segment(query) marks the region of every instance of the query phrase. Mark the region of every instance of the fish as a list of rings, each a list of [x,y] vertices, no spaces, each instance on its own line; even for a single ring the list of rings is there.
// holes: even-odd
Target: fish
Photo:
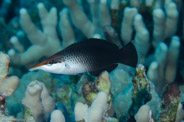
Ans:
[[[97,75],[104,70],[106,70],[110,72],[115,69],[118,65],[118,63],[121,63],[132,67],[136,67],[138,59],[137,54],[136,48],[132,42],[130,42],[126,45],[120,49],[119,49],[117,45],[108,41],[101,39],[92,38],[84,41],[78,42],[80,43],[75,43],[71,45],[51,56],[46,59],[40,63],[34,66],[29,69],[30,71],[41,70],[52,73],[57,74],[70,75],[74,75],[86,72],[88,72],[95,76]]]

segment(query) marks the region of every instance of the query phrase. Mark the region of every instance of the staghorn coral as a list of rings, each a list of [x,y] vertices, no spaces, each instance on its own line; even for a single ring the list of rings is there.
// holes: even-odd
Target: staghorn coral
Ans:
[[[36,81],[32,81],[28,86],[25,93],[25,97],[23,98],[22,103],[26,108],[25,117],[25,119],[29,118],[30,120],[30,117],[37,121],[43,121],[43,116],[45,116],[47,115],[54,109],[55,105],[54,101],[53,100],[50,96],[44,84],[41,82],[34,80]],[[26,113],[29,112],[29,114]]]
[[[107,94],[104,92],[99,92],[95,98],[90,108],[88,108],[88,106],[80,102],[78,102],[75,106],[75,111],[74,109],[75,115],[75,120],[78,122],[82,120],[84,120],[90,122],[101,122],[105,111],[106,111],[107,98]]]
[[[167,38],[171,37],[176,33],[177,27],[177,23],[179,12],[177,9],[177,4],[171,1],[165,3],[164,9],[165,7],[166,13],[161,9],[162,5],[159,1],[149,2],[139,2],[139,7],[135,5],[130,2],[126,1],[115,0],[110,3],[106,0],[94,1],[89,0],[87,2],[89,5],[92,17],[92,20],[90,20],[81,6],[83,1],[80,3],[76,0],[66,1],[68,0],[63,0],[63,2],[69,9],[64,8],[60,13],[60,17],[59,26],[62,38],[63,38],[63,46],[61,43],[57,35],[56,28],[56,23],[57,17],[56,12],[56,8],[52,8],[53,12],[47,12],[47,11],[42,3],[38,4],[40,19],[41,17],[41,23],[43,27],[43,33],[40,29],[39,31],[30,20],[30,18],[25,9],[21,9],[20,13],[22,13],[20,19],[21,20],[21,24],[28,37],[33,44],[29,49],[21,53],[14,51],[10,50],[9,53],[14,61],[15,65],[22,65],[30,63],[41,58],[45,56],[47,57],[67,46],[73,43],[76,39],[75,40],[74,28],[72,28],[72,24],[70,23],[68,13],[70,13],[72,22],[87,38],[96,37],[101,38],[105,38],[115,43],[121,48],[122,44],[126,44],[130,41],[133,41],[138,51],[139,63],[145,63],[146,55],[150,49],[151,44],[156,48],[159,42],[163,41]],[[151,28],[147,27],[145,18],[144,14],[149,14],[151,17],[151,11],[146,12],[146,8],[153,11],[153,35]],[[43,49],[38,48],[36,53],[35,45],[39,45],[44,43],[46,46],[42,47]],[[108,39],[108,35],[113,32],[110,30],[114,30],[113,33],[116,33],[113,40],[112,36]],[[24,18],[28,18],[30,24],[24,24]],[[26,29],[26,25],[31,25],[31,29]],[[55,18],[55,21],[49,22],[51,18]],[[27,54],[33,54],[34,56],[27,57]],[[48,53],[46,50],[47,47],[51,50]],[[150,43],[150,40],[153,40],[154,44]],[[48,40],[55,40],[52,43]],[[48,27],[53,31],[49,31]],[[132,7],[125,7],[129,5]],[[133,32],[133,31],[135,31],[135,37]],[[161,30],[167,30],[166,32]],[[24,13],[26,13],[26,17]],[[150,4],[153,3],[153,5]],[[110,6],[110,8],[107,7]]]
[[[177,36],[173,36],[169,47],[164,43],[163,42],[159,43],[158,47],[157,48],[154,53],[155,61],[152,62],[149,67],[148,72],[148,77],[157,87],[155,88],[158,95],[162,95],[163,92],[166,86],[170,83],[174,82],[176,75],[177,62],[179,54],[180,41],[178,37]]]
[[[39,14],[43,28],[43,32],[37,28],[31,20],[31,19],[26,9],[22,8],[20,11],[20,22],[24,31],[25,31],[28,36],[29,39],[33,45],[31,45],[27,50],[19,52],[16,51],[20,51],[20,47],[25,47],[20,44],[18,39],[16,37],[16,41],[12,43],[15,49],[13,49],[9,50],[9,54],[13,60],[13,63],[17,65],[24,65],[28,64],[45,56],[47,57],[61,50],[62,49],[60,40],[59,39],[57,35],[56,29],[57,21],[57,9],[54,7],[48,12],[45,7],[42,3],[39,3],[38,6]],[[74,36],[72,36],[72,31],[73,31],[70,26],[69,20],[67,16],[67,12],[68,11],[64,10],[60,14],[61,25],[60,27],[62,30],[63,40],[68,42],[70,43],[66,43],[62,44],[65,46],[74,42],[75,40]],[[65,23],[62,22],[65,21]],[[65,34],[68,33],[68,35]],[[50,49],[49,51],[47,50]]]
[[[62,112],[58,110],[54,110],[51,114],[51,118],[50,122],[65,122],[65,119]]]
[[[6,108],[6,101],[7,97],[12,95],[16,89],[19,83],[19,81],[18,77],[14,76],[8,77],[9,68],[10,64],[10,60],[9,56],[2,52],[0,52],[0,58],[1,56],[0,61],[0,121],[13,121],[16,119],[12,116],[8,116],[5,114],[7,114],[6,110],[5,106]]]
[[[19,78],[15,76],[7,77],[8,75],[10,63],[10,59],[9,56],[1,52],[0,53],[0,58],[1,56],[0,61],[0,94],[5,96],[9,96],[13,94],[13,93],[17,87],[19,83]]]
[[[152,113],[149,106],[147,105],[143,105],[143,107],[142,105],[136,114],[135,117],[136,122],[154,122],[154,120],[152,118]]]
[[[33,45],[25,52],[20,53],[22,54],[15,54],[17,53],[13,50],[9,51],[9,55],[15,60],[13,60],[15,64],[20,64],[24,65],[29,63],[35,60],[37,60],[44,56],[49,56],[53,54],[61,49],[59,40],[56,33],[56,27],[57,21],[56,8],[52,8],[49,13],[48,11],[47,11],[43,4],[39,3],[38,6],[40,16],[42,24],[43,24],[43,32],[36,28],[34,24],[33,24],[29,15],[26,10],[27,9],[21,9],[20,12],[20,22],[25,32],[27,33],[28,37],[32,43]],[[52,49],[48,52],[47,53],[47,49],[51,48],[49,49]],[[27,55],[35,55],[31,57]],[[18,44],[18,41],[17,42]]]
[[[153,38],[153,42],[152,42],[154,47],[156,48],[159,42],[164,41],[164,39],[172,37],[176,33],[177,29],[177,24],[179,13],[177,9],[177,7],[176,3],[175,3],[171,1],[172,2],[168,2],[165,7],[166,11],[164,14],[164,11],[162,9],[158,8],[154,9],[153,14],[153,19],[155,24],[154,25]]]
[[[54,100],[57,101],[55,97],[56,97],[55,91],[57,86],[57,84],[59,81],[59,79],[57,78],[55,78],[50,74],[46,72],[40,71],[36,72],[29,72],[25,74],[20,78],[20,82],[18,87],[12,96],[8,97],[7,102],[7,107],[10,111],[10,113],[15,113],[13,114],[16,118],[18,115],[18,113],[22,113],[21,108],[17,107],[19,108],[18,111],[14,112],[15,108],[14,107],[18,106],[16,105],[21,105],[21,102],[24,96],[25,90],[26,92],[26,87],[28,86],[31,81],[37,80],[44,83],[47,88],[48,92],[52,95]],[[17,99],[18,98],[20,99]]]
[[[64,8],[60,13],[59,26],[63,40],[62,45],[60,39],[55,39],[58,41],[57,46],[61,49],[77,40],[75,38],[74,29],[77,36],[82,35],[79,31],[80,31],[87,37],[96,37],[105,38],[110,41],[114,42],[121,47],[122,43],[125,44],[130,41],[134,42],[138,51],[139,63],[143,63],[146,67],[149,66],[148,77],[150,81],[154,83],[151,87],[152,100],[147,104],[153,112],[154,118],[158,119],[159,110],[158,110],[160,102],[158,98],[162,98],[162,94],[169,83],[174,82],[176,75],[178,75],[177,71],[178,59],[182,61],[179,52],[180,48],[183,47],[182,43],[184,35],[180,34],[183,27],[177,27],[177,24],[180,25],[182,16],[179,12],[182,7],[181,1],[177,0],[168,0],[164,1],[156,0],[144,0],[146,1],[132,0],[128,1],[124,0],[110,0],[112,1],[104,0],[91,0],[87,1],[75,0],[67,1],[65,0],[64,3],[69,9]],[[111,89],[105,89],[106,92],[111,91],[113,95],[113,105],[115,109],[116,117],[127,116],[126,113],[127,113],[132,102],[131,98],[132,96],[132,84],[130,81],[134,72],[133,70],[124,66],[119,66],[123,69],[115,69],[114,72],[110,74]],[[29,64],[34,60],[38,60],[42,57],[51,55],[50,51],[47,55],[35,50],[34,51],[35,55],[27,55],[29,59],[25,59],[26,62],[16,61],[16,55],[21,57],[21,54],[29,52],[21,42],[20,38],[18,36],[10,39],[14,47],[14,51],[10,51],[14,64],[19,65]],[[89,78],[85,78],[79,82],[77,87],[74,85],[67,84],[58,86],[69,86],[69,91],[66,102],[71,101],[69,103],[71,107],[74,101],[82,101],[86,102],[84,98],[82,98],[81,93],[82,86],[88,81],[93,81]],[[53,86],[57,84],[49,81],[49,79],[54,76],[49,75],[45,75],[39,72],[34,72],[34,74],[30,73],[29,77],[36,74],[41,76],[42,75],[47,76],[39,78],[50,85],[48,90],[53,95],[57,97],[55,100],[66,99],[59,92],[56,94]],[[96,84],[90,82],[90,85],[95,89],[89,101],[93,101],[98,91]],[[44,36],[48,39],[48,34],[52,34],[50,32],[46,33],[44,23],[41,21]],[[35,42],[40,43],[41,34],[37,33],[38,37]],[[31,35],[21,24],[23,28],[30,40]],[[109,86],[109,83],[103,82],[98,85]],[[88,10],[86,13],[86,8],[91,10],[91,17]],[[57,28],[55,25],[51,25],[53,30]],[[133,96],[135,97],[138,92],[133,92]],[[55,42],[51,42],[49,46],[53,46]],[[104,121],[108,121],[108,117],[104,117]],[[86,7],[84,4],[85,2],[90,5]],[[36,45],[32,43],[30,49]],[[38,30],[33,32],[41,31],[41,29],[35,29]],[[55,30],[51,32],[57,34]],[[69,21],[71,16],[72,23]],[[75,26],[79,29],[77,32]],[[24,77],[27,81],[30,79]],[[26,87],[26,84],[20,88]],[[47,41],[43,41],[44,45]],[[166,45],[170,42],[170,46]],[[176,114],[176,110],[172,113]],[[46,48],[44,53],[47,53]],[[29,114],[30,109],[27,109]],[[53,18],[57,16],[56,13]],[[51,40],[55,41],[53,37]],[[180,117],[179,121],[183,119]],[[62,80],[60,81],[64,82],[66,81]],[[137,87],[138,90],[141,87]],[[138,108],[134,108],[138,111]],[[154,53],[153,55],[149,53]],[[32,18],[33,22],[34,18]],[[173,35],[177,34],[177,36]],[[52,51],[54,52],[52,47]],[[182,54],[181,50],[180,54]],[[133,102],[134,106],[135,102]]]

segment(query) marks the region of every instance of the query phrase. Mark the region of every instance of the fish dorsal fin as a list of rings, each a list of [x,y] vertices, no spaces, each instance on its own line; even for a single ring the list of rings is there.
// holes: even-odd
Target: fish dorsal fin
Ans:
[[[118,49],[118,46],[113,43],[112,42],[101,39],[93,38],[89,38],[91,39],[88,39],[89,44],[90,43],[103,45],[109,47],[109,48]]]
[[[119,64],[113,64],[109,66],[104,68],[104,69],[99,70],[91,72],[89,73],[95,76],[99,76],[102,72],[106,70],[106,71],[110,72],[115,69],[118,65]]]
[[[107,48],[110,49],[114,50],[118,50],[118,46],[113,43],[110,42],[102,39],[91,38],[86,40],[85,40],[78,43],[75,43],[66,48],[67,49],[82,48],[83,47],[90,46],[94,47],[92,46],[98,47],[102,47],[102,46]]]

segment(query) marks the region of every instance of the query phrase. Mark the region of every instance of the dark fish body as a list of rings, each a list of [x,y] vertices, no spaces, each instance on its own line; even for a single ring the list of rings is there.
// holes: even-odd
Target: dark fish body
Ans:
[[[81,73],[84,72],[92,72],[108,69],[112,67],[113,68],[118,63],[123,63],[133,67],[135,67],[137,63],[137,54],[136,50],[134,46],[131,42],[121,49],[118,48],[115,44],[99,39],[89,39],[89,40],[73,44],[63,50],[48,58],[46,60],[32,68],[34,70],[39,69],[50,72],[60,74],[68,74],[68,75]],[[132,54],[127,54],[130,53]]]

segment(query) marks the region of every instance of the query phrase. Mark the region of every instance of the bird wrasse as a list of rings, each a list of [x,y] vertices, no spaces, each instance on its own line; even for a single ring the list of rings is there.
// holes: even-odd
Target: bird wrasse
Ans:
[[[137,57],[137,52],[135,47],[132,42],[130,42],[122,48],[120,49],[119,50],[118,46],[110,42],[101,39],[97,39],[93,38],[92,39],[88,39],[88,40],[73,44],[67,47],[63,50],[57,53],[38,64],[29,69],[31,70],[30,71],[38,70],[42,70],[48,72],[58,74],[73,75],[85,72],[89,72],[94,75],[98,75],[101,71],[106,70],[110,72],[111,71],[117,67],[118,63],[121,63],[132,67],[136,67],[138,58]]]

